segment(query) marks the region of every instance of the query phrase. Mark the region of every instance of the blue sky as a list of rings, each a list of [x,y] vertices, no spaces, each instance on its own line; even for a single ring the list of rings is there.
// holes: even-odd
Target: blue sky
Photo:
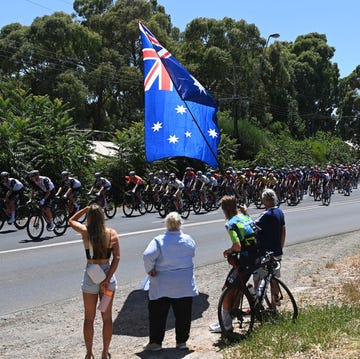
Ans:
[[[331,1],[327,0],[236,0],[158,0],[159,4],[163,5],[170,16],[173,24],[183,30],[188,23],[194,18],[201,17],[220,19],[224,17],[230,17],[236,20],[244,19],[248,23],[253,23],[259,28],[261,36],[265,38],[272,33],[277,33],[281,35],[278,41],[294,41],[297,36],[307,34],[311,32],[318,32],[327,36],[328,45],[335,47],[336,51],[332,61],[337,62],[340,70],[341,77],[349,75],[360,63],[360,49],[359,45],[360,35],[359,17],[360,9],[360,0]],[[13,22],[18,22],[24,25],[30,25],[35,17],[51,14],[55,11],[73,12],[71,0],[2,0],[2,8],[0,12],[0,27]]]

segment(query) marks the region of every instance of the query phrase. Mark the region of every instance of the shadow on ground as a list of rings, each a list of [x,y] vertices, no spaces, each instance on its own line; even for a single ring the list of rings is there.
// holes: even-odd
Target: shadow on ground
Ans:
[[[131,292],[126,299],[113,324],[113,335],[122,335],[138,337],[148,337],[148,292],[139,289]],[[192,315],[192,320],[194,320],[202,317],[203,312],[207,310],[209,306],[208,295],[203,293],[199,293],[198,297],[194,297]],[[175,324],[174,316],[172,310],[170,310],[167,321],[166,330],[173,329]],[[174,358],[182,358],[182,356],[175,356]]]

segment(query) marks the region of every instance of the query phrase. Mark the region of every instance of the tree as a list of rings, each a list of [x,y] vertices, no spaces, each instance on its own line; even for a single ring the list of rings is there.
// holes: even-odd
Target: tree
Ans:
[[[360,66],[356,66],[358,67],[347,77],[340,81],[340,103],[337,112],[338,118],[337,129],[342,138],[351,142],[359,148],[360,146]]]
[[[21,89],[15,89],[0,95],[0,125],[1,167],[20,176],[20,178],[25,178],[28,171],[35,168],[55,179],[60,179],[60,174],[62,170],[66,169],[76,174],[80,178],[84,178],[92,162],[90,144],[87,134],[76,130],[72,119],[69,115],[69,111],[59,99],[53,101],[47,96],[35,96]]]
[[[290,63],[293,70],[293,80],[295,88],[297,92],[297,99],[300,116],[305,120],[306,130],[307,137],[313,135],[319,130],[333,131],[335,127],[335,122],[332,115],[336,108],[337,104],[339,71],[336,63],[332,64],[330,61],[334,54],[335,49],[327,45],[327,39],[325,34],[311,33],[306,35],[298,36],[294,43],[290,46],[290,52],[294,55]]]

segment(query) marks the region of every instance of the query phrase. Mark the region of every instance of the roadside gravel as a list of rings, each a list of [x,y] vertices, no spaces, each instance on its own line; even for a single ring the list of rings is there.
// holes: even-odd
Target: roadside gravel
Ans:
[[[223,358],[222,353],[216,345],[220,335],[208,332],[208,325],[217,320],[217,302],[225,276],[230,267],[224,260],[218,263],[197,268],[195,272],[200,295],[195,299],[191,336],[188,342],[190,351],[180,351],[175,349],[174,326],[173,317],[169,321],[165,339],[163,345],[165,349],[154,354],[142,351],[142,345],[147,342],[148,331],[146,293],[138,289],[139,282],[119,289],[114,301],[114,333],[111,345],[112,358],[143,358],[178,359]],[[36,308],[7,315],[0,319],[0,358],[48,359],[84,358],[85,352],[82,335],[83,306],[80,292],[78,297]],[[306,243],[286,247],[282,265],[282,278],[294,294],[300,308],[308,303],[332,301],[335,297],[336,291],[323,291],[320,284],[332,282],[335,287],[342,281],[347,269],[346,263],[338,268],[334,264],[360,252],[360,230],[338,236],[328,237]],[[95,343],[94,348],[95,358],[100,358],[101,348],[101,319],[97,317],[95,329]],[[359,280],[359,272],[351,274],[353,280]]]

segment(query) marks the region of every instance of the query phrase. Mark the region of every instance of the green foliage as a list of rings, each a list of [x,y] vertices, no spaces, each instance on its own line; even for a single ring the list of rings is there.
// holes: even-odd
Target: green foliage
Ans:
[[[287,136],[282,135],[269,142],[267,146],[262,148],[256,156],[256,164],[263,166],[287,167],[290,165],[300,166],[307,165],[305,166],[316,165],[323,166],[330,164],[351,163],[356,161],[356,152],[339,138],[329,133],[318,132],[316,136],[303,141],[295,140]]]
[[[256,329],[248,339],[244,340],[230,348],[225,349],[224,357],[226,359],[247,357],[256,359],[269,358],[273,359],[277,358],[304,357],[312,357],[314,349],[322,358],[321,354],[336,348],[338,344],[339,338],[346,339],[350,343],[357,343],[360,333],[360,329],[358,325],[360,318],[360,308],[356,306],[340,305],[327,305],[322,307],[308,307],[302,310],[301,314],[295,323],[290,322],[284,323],[267,323]]]
[[[87,167],[92,161],[90,154],[90,144],[85,133],[81,133],[77,131],[66,107],[58,100],[51,101],[48,96],[34,96],[22,90],[16,90],[7,94],[6,100],[0,95],[0,139],[2,156],[0,166],[21,178],[25,178],[28,171],[37,168],[44,174],[49,176],[54,180],[60,179],[60,174],[62,170],[66,169],[74,173],[80,178],[86,176]]]
[[[20,87],[29,91],[26,95],[34,94],[55,104],[58,98],[62,98],[62,108],[69,118],[74,118],[70,126],[96,131],[97,136],[111,133],[120,145],[119,158],[99,160],[99,167],[103,166],[117,177],[132,167],[144,173],[148,169],[170,168],[181,173],[187,164],[200,168],[205,165],[194,160],[182,158],[170,159],[147,164],[144,157],[144,144],[139,132],[143,118],[143,59],[137,19],[142,19],[158,39],[211,93],[220,105],[219,123],[223,133],[219,151],[220,167],[234,164],[238,167],[259,161],[263,164],[280,165],[337,162],[347,162],[355,156],[340,139],[348,140],[359,146],[360,121],[359,66],[346,78],[340,81],[337,64],[331,62],[336,49],[328,45],[326,34],[312,33],[298,36],[295,42],[284,42],[273,39],[269,42],[262,38],[256,25],[227,17],[221,20],[202,18],[193,19],[182,34],[173,26],[165,8],[154,0],[75,0],[74,5],[77,18],[61,12],[36,18],[30,26],[23,26],[17,23],[6,25],[0,31],[0,52],[7,55],[0,57],[0,71],[2,78],[16,80]],[[27,141],[26,132],[32,140],[35,135],[31,128],[38,117],[55,117],[49,112],[38,113],[34,108],[34,113],[20,116],[25,125],[24,134],[11,134],[17,140]],[[7,83],[0,83],[2,113],[9,112]],[[0,163],[7,163],[9,149],[7,143],[1,143]],[[11,132],[6,122],[0,132],[9,138]],[[30,159],[38,164],[48,156],[40,156]],[[5,115],[6,120],[11,119],[20,128],[21,124],[12,117]],[[20,101],[10,105],[22,108],[24,99]],[[42,126],[53,136],[50,124]],[[327,134],[324,138],[316,135],[320,130]],[[49,144],[42,149],[51,153],[52,149]],[[49,168],[58,167],[56,163],[46,163]],[[328,132],[341,137],[336,140]],[[64,138],[58,146],[66,146]],[[60,128],[59,134],[67,132]],[[136,136],[132,141],[128,136]]]
[[[226,154],[225,158],[230,158],[224,162],[231,160],[252,161],[255,157],[261,147],[267,143],[267,137],[265,132],[251,122],[246,120],[239,120],[237,125],[239,134],[239,138],[232,141],[238,146],[232,146],[232,155]],[[218,113],[219,123],[219,127],[221,128],[222,138],[225,134],[228,136],[234,136],[234,120],[229,111],[223,111]],[[224,146],[220,146],[221,150],[225,150]]]

